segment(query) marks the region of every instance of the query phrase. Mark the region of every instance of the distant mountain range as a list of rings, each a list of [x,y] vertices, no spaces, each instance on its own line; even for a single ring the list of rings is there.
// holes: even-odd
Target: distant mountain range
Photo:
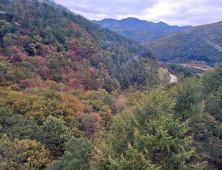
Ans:
[[[127,18],[122,20],[108,19],[104,19],[100,21],[93,21],[93,22],[117,32],[122,35],[139,43],[150,49],[157,54],[158,57],[163,61],[173,60],[182,61],[193,60],[204,61],[208,64],[212,66],[216,63],[222,61],[222,22],[221,22],[193,27],[189,26],[178,27],[180,26],[171,26],[163,22],[155,23],[137,19],[138,18]]]
[[[196,26],[174,34],[159,40],[152,42],[148,42],[142,45],[149,48],[158,55],[159,58],[164,61],[171,60],[175,60],[175,59],[180,61],[193,60],[205,61],[212,66],[216,63],[222,61],[222,21],[216,23],[204,25]]]
[[[158,30],[166,30],[177,31],[181,31],[191,27],[192,26],[185,26],[181,27],[177,26],[171,26],[163,22],[156,23],[150,22],[144,20],[140,20],[136,18],[129,17],[129,18],[124,19],[120,20],[110,19],[104,19],[100,21],[97,21],[93,20],[93,22],[98,24],[102,26],[110,29],[111,30],[127,29],[128,30],[147,30],[151,31]]]
[[[160,39],[191,27],[192,26],[185,26],[181,27],[177,26],[171,26],[163,22],[156,23],[150,22],[143,20],[138,20],[140,19],[130,17],[125,19],[120,20],[110,19],[104,19],[100,21],[96,21],[94,20],[93,22],[98,24],[109,29],[117,32],[122,35],[135,41],[141,44],[147,42],[151,42]]]

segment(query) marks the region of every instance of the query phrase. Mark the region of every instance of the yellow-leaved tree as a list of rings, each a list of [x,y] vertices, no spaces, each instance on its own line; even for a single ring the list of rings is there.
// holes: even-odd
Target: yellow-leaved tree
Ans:
[[[38,142],[28,139],[24,140],[20,140],[16,139],[15,140],[14,142],[10,141],[6,134],[4,134],[1,139],[0,142],[0,155],[1,153],[0,162],[0,169],[20,169],[22,170],[45,169],[50,162],[48,158],[49,154],[49,151],[45,149],[45,147]]]

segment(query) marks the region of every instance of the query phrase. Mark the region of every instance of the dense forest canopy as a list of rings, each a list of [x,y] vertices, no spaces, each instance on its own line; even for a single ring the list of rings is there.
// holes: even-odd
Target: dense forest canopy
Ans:
[[[150,87],[160,82],[155,75],[158,71],[157,59],[152,52],[135,42],[107,29],[104,29],[81,16],[73,13],[59,5],[48,1],[22,1],[17,0],[13,1],[2,1],[0,10],[8,12],[5,15],[1,15],[1,35],[0,39],[1,51],[1,58],[2,64],[7,66],[1,75],[11,82],[19,81],[23,82],[27,79],[39,77],[43,80],[50,80],[70,86],[69,88],[75,88],[82,85],[88,88],[96,90],[100,87],[105,89],[110,92],[119,88],[125,89],[131,86],[137,86],[138,89],[140,85]]]
[[[0,17],[0,36],[1,40],[0,59],[0,170],[12,169],[43,170],[130,170],[137,169],[146,170],[151,169],[202,170],[215,170],[222,169],[222,63],[218,64],[202,77],[196,77],[193,72],[174,65],[167,66],[169,70],[178,74],[183,74],[177,83],[168,84],[169,73],[166,66],[158,62],[153,53],[135,42],[107,29],[102,28],[79,15],[73,13],[61,6],[49,1],[25,0],[17,0],[13,1],[1,0],[0,10],[5,12]]]

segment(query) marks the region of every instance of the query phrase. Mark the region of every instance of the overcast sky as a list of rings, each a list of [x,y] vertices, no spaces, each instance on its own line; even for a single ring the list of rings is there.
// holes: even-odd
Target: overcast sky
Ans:
[[[158,22],[162,21],[170,25],[180,25],[178,26],[190,25],[194,26],[204,24],[212,23],[222,21],[222,0],[56,0],[54,1],[70,9],[74,12],[83,16],[91,20],[101,20],[105,18],[121,19],[129,17],[134,17],[140,19],[154,22]]]

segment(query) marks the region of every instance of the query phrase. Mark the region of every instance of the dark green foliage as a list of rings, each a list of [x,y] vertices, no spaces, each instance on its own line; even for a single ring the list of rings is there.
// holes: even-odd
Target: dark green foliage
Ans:
[[[192,141],[191,136],[183,137],[189,129],[188,122],[183,123],[178,120],[173,118],[172,109],[173,100],[164,92],[159,90],[151,91],[148,96],[143,96],[144,98],[137,103],[135,109],[121,113],[113,119],[107,134],[101,134],[105,136],[97,141],[98,142],[96,146],[98,148],[97,152],[99,157],[100,153],[105,156],[103,158],[95,157],[95,160],[100,162],[96,162],[98,169],[159,169],[157,165],[161,165],[163,169],[187,169],[186,161],[188,160],[194,151],[192,149],[190,145]],[[104,144],[104,138],[106,142]]]
[[[187,79],[186,79],[182,81],[183,86],[182,84],[177,90],[177,94],[175,100],[176,98],[174,109],[176,114],[180,113],[180,118],[182,115],[182,120],[186,120],[191,117],[198,113],[199,109],[198,105],[202,100],[203,99],[201,94],[202,90],[202,87],[199,81],[200,80],[191,80],[187,81]]]
[[[222,85],[220,85],[216,94],[210,94],[207,100],[206,107],[206,111],[213,115],[216,119],[218,121],[222,122]]]
[[[65,148],[66,150],[63,156],[58,159],[60,160],[53,161],[47,168],[47,170],[70,170],[74,169],[83,170],[87,170],[89,167],[89,162],[90,152],[91,150],[90,143],[87,139],[83,138],[76,139],[78,138],[73,137],[65,144]]]
[[[202,81],[204,89],[203,87],[203,90],[206,92],[205,97],[207,96],[206,109],[206,111],[215,117],[218,121],[222,122],[222,63],[218,63],[217,65],[216,63],[215,69],[211,71],[207,74],[203,76]],[[208,97],[207,95],[208,94]]]
[[[116,112],[115,101],[108,95],[107,94],[103,100],[104,103],[110,107],[108,108],[111,108],[114,113]]]
[[[21,115],[13,115],[6,119],[2,114],[1,118],[4,119],[2,120],[7,119],[3,122],[1,122],[2,129],[0,134],[2,134],[7,133],[8,137],[9,137],[12,139],[20,139],[18,140],[29,139],[34,140],[38,142],[44,143],[44,136],[42,135],[43,133],[42,131],[36,123],[32,120],[24,120]],[[3,109],[2,107],[1,111],[2,113],[2,109]]]
[[[215,65],[215,69],[211,70],[210,72],[203,76],[203,77],[202,81],[204,86],[204,90],[206,94],[210,94],[212,92],[214,94],[216,94],[218,90],[219,86],[220,87],[222,83],[222,63],[219,63]]]
[[[3,105],[1,105],[0,110],[0,114],[1,118],[0,121],[1,126],[1,130],[5,128],[3,127],[6,127],[7,126],[6,121],[13,115],[13,111],[8,107]]]
[[[71,140],[72,133],[70,129],[71,128],[66,127],[63,121],[60,119],[55,118],[51,116],[49,116],[46,121],[47,122],[44,122],[42,129],[44,136],[45,140],[45,144],[50,150],[51,155],[57,157],[62,155],[65,149],[65,142],[67,142],[70,138]]]

